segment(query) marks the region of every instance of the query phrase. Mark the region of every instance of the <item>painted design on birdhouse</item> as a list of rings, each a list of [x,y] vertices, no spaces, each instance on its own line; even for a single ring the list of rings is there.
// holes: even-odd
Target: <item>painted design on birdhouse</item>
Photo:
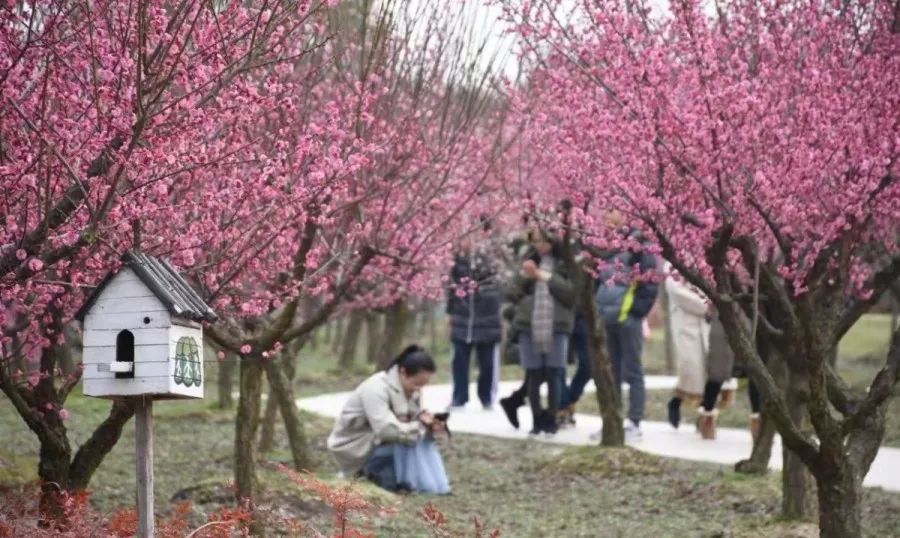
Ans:
[[[180,338],[176,345],[176,353],[174,371],[174,379],[176,384],[180,384],[187,387],[194,386],[200,386],[202,382],[199,347],[193,337],[186,336]]]

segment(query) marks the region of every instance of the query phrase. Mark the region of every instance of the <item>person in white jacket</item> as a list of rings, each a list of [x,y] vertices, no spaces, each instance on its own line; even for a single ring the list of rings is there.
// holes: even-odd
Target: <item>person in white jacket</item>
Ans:
[[[443,494],[450,493],[449,484],[441,457],[433,438],[434,434],[446,431],[446,416],[441,420],[421,406],[420,391],[430,380],[436,369],[433,359],[420,346],[409,346],[393,361],[386,371],[376,373],[360,384],[349,397],[327,441],[327,449],[335,457],[344,475],[366,477],[387,490]]]
[[[669,276],[665,281],[665,289],[669,299],[667,316],[670,316],[671,330],[673,341],[673,352],[677,374],[677,382],[674,395],[668,404],[668,416],[670,422],[676,429],[680,422],[680,410],[682,402],[687,401],[695,406],[703,397],[706,380],[706,362],[708,350],[710,328],[707,301],[704,295],[679,277]]]

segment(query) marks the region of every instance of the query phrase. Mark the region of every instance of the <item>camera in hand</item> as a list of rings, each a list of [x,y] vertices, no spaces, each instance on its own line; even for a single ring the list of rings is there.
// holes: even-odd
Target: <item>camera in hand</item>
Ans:
[[[433,416],[434,421],[429,425],[428,429],[433,432],[434,428],[434,425],[438,422],[442,423],[443,427],[443,431],[447,434],[448,439],[451,435],[450,431],[447,425],[447,421],[449,418],[449,412],[441,412],[439,413],[434,413]]]

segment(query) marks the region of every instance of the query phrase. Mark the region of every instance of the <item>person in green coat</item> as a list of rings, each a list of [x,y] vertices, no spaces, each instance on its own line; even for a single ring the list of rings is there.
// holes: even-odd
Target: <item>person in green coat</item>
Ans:
[[[556,414],[559,408],[564,379],[568,344],[574,325],[574,287],[561,256],[559,242],[545,230],[536,228],[528,235],[533,249],[522,263],[520,272],[514,277],[506,292],[506,299],[515,306],[512,326],[518,337],[520,365],[526,370],[527,393],[532,412],[533,424],[531,432],[534,436],[540,433],[555,434],[557,430]],[[545,382],[548,386],[548,406],[543,408],[539,389]]]

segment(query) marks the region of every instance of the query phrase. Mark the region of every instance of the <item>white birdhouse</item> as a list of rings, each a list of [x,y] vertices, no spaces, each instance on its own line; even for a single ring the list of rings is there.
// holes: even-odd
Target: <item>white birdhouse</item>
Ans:
[[[137,251],[129,251],[123,257],[123,264],[120,270],[107,276],[98,286],[76,316],[83,324],[83,391],[86,396],[109,398],[145,395],[155,399],[176,398],[202,398],[204,394],[203,343],[202,321],[216,321],[216,314],[168,263]]]

